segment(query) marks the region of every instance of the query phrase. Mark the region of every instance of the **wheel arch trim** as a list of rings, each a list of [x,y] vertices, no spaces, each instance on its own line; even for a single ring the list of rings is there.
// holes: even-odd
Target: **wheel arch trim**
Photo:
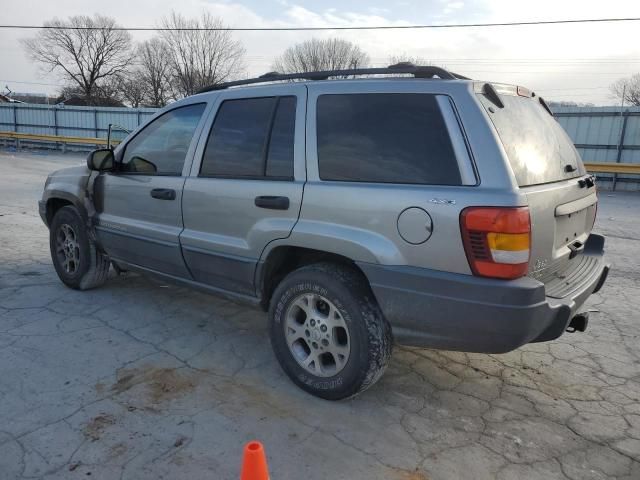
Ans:
[[[62,190],[54,189],[50,190],[46,190],[43,196],[43,201],[46,205],[46,215],[47,226],[50,226],[52,218],[52,213],[49,209],[52,201],[61,200],[68,202],[76,208],[85,222],[88,216],[87,211],[81,200],[75,195],[73,193]]]
[[[280,251],[284,254],[292,250],[303,253],[309,258],[316,258],[311,262],[306,261],[300,264],[294,260],[290,260],[290,268],[285,269],[285,275],[293,270],[309,263],[321,262],[329,262],[333,261],[337,263],[347,264],[359,272],[369,284],[367,276],[358,264],[359,260],[329,248],[313,248],[308,245],[290,241],[291,238],[276,241],[272,241],[264,250],[259,261],[257,263],[254,275],[254,281],[256,296],[260,299],[263,309],[267,309],[270,302],[271,294],[278,284],[272,285],[270,290],[267,282],[273,275],[277,276],[278,272],[277,266],[287,261],[286,257],[284,257],[284,262],[274,259],[274,255],[278,255]]]

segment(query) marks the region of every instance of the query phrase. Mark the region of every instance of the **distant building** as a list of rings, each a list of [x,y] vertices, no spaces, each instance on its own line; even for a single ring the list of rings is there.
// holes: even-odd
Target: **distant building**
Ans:
[[[0,94],[0,103],[25,103],[21,101],[3,94]]]
[[[114,107],[124,107],[125,105],[117,99],[109,98],[100,98],[94,99],[90,101],[83,97],[74,95],[66,98],[60,97],[54,102],[59,105],[72,106],[91,106]]]
[[[22,93],[15,92],[11,94],[11,98],[15,100],[20,101],[24,103],[37,104],[54,104],[55,97],[51,96],[41,93],[30,93],[32,92]]]

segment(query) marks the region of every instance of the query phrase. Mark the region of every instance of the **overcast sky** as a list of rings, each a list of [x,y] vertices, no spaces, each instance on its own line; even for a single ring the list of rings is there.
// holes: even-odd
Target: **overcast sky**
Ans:
[[[640,21],[626,23],[421,30],[409,30],[317,32],[240,32],[234,34],[246,46],[248,74],[252,76],[269,71],[273,59],[289,45],[308,38],[338,36],[358,43],[369,55],[374,66],[387,65],[390,56],[404,53],[420,57],[469,77],[525,85],[549,99],[614,104],[608,87],[613,80],[640,72]],[[408,0],[395,2],[376,0],[246,0],[242,1],[170,0],[0,0],[1,24],[39,24],[54,17],[64,18],[73,15],[99,13],[114,17],[121,26],[157,26],[161,17],[175,9],[187,16],[195,16],[204,10],[222,18],[227,25],[239,27],[400,25],[437,23],[502,22],[581,18],[640,17],[640,1],[636,0],[476,0]],[[5,85],[15,92],[56,92],[63,81],[54,75],[42,73],[27,57],[18,40],[33,35],[33,30],[0,30],[0,91],[5,91]],[[154,34],[146,32],[132,32],[134,40],[144,40]]]

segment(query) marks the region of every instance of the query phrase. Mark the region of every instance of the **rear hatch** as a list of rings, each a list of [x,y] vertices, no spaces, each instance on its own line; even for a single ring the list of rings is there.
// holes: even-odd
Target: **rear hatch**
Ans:
[[[492,121],[503,145],[516,180],[522,192],[526,194],[530,210],[531,226],[531,254],[528,275],[538,279],[546,284],[547,295],[562,298],[580,287],[581,283],[589,279],[589,270],[597,268],[593,258],[581,253],[594,223],[597,206],[597,198],[592,178],[587,174],[579,154],[568,136],[551,114],[546,105],[541,99],[522,87],[482,84],[478,96]]]

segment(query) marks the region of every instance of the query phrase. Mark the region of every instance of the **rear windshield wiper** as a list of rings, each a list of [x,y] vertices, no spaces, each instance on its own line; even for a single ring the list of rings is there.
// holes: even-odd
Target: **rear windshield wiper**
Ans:
[[[504,108],[505,106],[500,97],[497,91],[493,85],[489,83],[485,83],[483,87],[483,92],[487,98],[499,108]]]
[[[553,113],[550,108],[546,102],[542,97],[538,97],[540,103],[543,107],[552,117],[554,116]]]

